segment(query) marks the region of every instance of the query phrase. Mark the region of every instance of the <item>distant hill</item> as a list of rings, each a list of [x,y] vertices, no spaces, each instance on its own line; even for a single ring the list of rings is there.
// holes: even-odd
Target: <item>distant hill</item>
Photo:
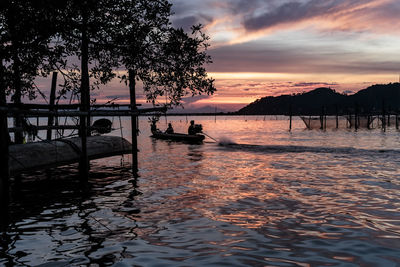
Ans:
[[[400,83],[393,83],[384,85],[374,85],[360,91],[352,95],[347,95],[339,93],[332,89],[328,88],[319,88],[302,94],[284,95],[276,97],[269,96],[259,99],[236,112],[237,114],[256,115],[281,115],[290,113],[290,108],[293,115],[320,115],[324,109],[324,114],[343,114],[356,111],[360,113],[367,112],[381,112],[383,104],[386,110],[396,111],[400,110]]]

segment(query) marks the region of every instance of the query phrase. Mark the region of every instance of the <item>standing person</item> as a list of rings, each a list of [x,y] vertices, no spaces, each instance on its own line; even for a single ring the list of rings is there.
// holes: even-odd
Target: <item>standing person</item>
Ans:
[[[165,133],[169,134],[173,134],[174,132],[174,130],[171,123],[168,123],[168,127],[165,132]]]
[[[194,120],[191,120],[190,123],[190,125],[188,129],[188,134],[190,135],[194,135],[196,134]]]
[[[158,133],[159,131],[157,128],[156,124],[157,122],[156,120],[152,120],[151,125],[151,130],[152,134]]]

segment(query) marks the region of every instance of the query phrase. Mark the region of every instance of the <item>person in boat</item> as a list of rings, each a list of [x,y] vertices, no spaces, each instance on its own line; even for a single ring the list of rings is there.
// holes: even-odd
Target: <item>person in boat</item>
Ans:
[[[195,120],[191,120],[190,123],[190,125],[188,129],[188,134],[190,135],[194,135],[196,134],[194,124],[195,126],[194,121]]]
[[[161,131],[157,129],[157,124],[156,126],[157,121],[156,120],[152,120],[151,126],[151,130],[152,134],[158,133]]]
[[[191,119],[190,125],[188,129],[188,134],[191,135],[196,135],[197,133],[201,133],[202,131],[202,125],[200,124],[195,124],[193,119],[192,121]]]
[[[169,134],[173,134],[174,132],[174,130],[171,123],[168,123],[168,127],[165,132],[165,133]]]

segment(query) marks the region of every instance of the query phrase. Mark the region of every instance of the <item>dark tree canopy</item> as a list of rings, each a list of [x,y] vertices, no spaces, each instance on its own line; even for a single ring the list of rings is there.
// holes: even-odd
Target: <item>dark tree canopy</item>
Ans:
[[[212,62],[206,53],[208,38],[201,30],[201,26],[194,26],[191,33],[187,33],[180,29],[175,29],[170,25],[171,3],[167,0],[62,0],[58,1],[44,0],[2,0],[0,6],[0,53],[7,92],[12,92],[20,99],[19,94],[35,98],[35,78],[41,75],[45,76],[54,69],[58,69],[63,75],[65,81],[62,87],[61,94],[71,91],[86,95],[84,102],[90,101],[89,91],[111,81],[116,76],[116,70],[128,70],[132,77],[122,75],[122,80],[141,81],[146,95],[149,102],[156,103],[158,96],[167,96],[169,104],[178,105],[183,95],[212,94],[215,90],[214,81],[207,77],[204,65]]]
[[[35,78],[40,75],[45,77],[49,72],[49,63],[57,52],[56,48],[51,45],[51,38],[54,34],[56,30],[55,24],[50,23],[54,21],[53,12],[48,12],[51,6],[50,1],[42,0],[13,0],[2,0],[0,3],[0,58],[2,61],[3,77],[6,88],[8,94],[13,94],[14,100],[18,102],[21,95],[28,95],[29,99],[34,99],[36,89],[34,83]]]

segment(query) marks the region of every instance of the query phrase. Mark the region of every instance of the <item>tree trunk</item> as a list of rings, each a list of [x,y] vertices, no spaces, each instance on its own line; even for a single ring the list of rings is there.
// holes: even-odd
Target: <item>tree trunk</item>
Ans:
[[[89,42],[87,34],[87,15],[85,10],[83,8],[82,12],[83,24],[82,22],[81,58],[81,86],[80,90],[81,96],[81,103],[80,110],[86,112],[87,112],[90,107],[89,77],[88,64],[89,59],[88,50]],[[80,134],[82,145],[82,149],[81,158],[79,166],[80,176],[81,182],[86,183],[88,179],[89,169],[89,162],[87,152],[87,139],[88,133],[87,120],[87,116],[80,116]]]
[[[15,92],[12,98],[13,102],[18,105],[17,106],[21,104],[22,90],[21,82],[20,69],[20,61],[18,57],[19,56],[15,54],[13,57],[14,64],[13,65],[13,73],[14,79],[13,77],[14,84],[14,88]],[[14,126],[17,127],[22,127],[22,125],[23,119],[21,115],[18,115],[14,117]],[[15,143],[17,144],[21,144],[24,142],[23,133],[21,132],[19,133],[15,133]]]

